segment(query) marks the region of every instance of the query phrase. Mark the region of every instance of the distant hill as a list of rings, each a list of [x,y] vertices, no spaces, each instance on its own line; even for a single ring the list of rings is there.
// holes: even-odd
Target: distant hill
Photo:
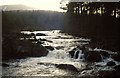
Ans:
[[[32,10],[36,9],[28,6],[27,6],[19,4],[20,5],[3,5],[2,8],[3,11],[16,10]]]

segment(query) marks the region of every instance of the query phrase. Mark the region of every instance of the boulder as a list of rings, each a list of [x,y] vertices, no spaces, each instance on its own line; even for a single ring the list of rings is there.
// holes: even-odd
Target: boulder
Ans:
[[[55,47],[57,50],[62,49],[65,47],[63,46],[57,46]]]
[[[53,50],[55,49],[51,46],[45,46],[45,48],[52,51]]]
[[[48,53],[47,49],[43,46],[40,44],[35,44],[34,42],[33,47],[31,47],[32,49],[31,55],[29,56],[35,57],[46,56]]]
[[[99,71],[98,76],[101,78],[119,78],[120,76],[120,74],[114,71]]]
[[[24,40],[10,39],[6,39],[6,41],[2,43],[4,43],[3,47],[4,45],[3,50],[3,54],[2,52],[3,56],[3,60],[15,58],[22,58],[31,57],[46,56],[48,53],[47,49],[40,44],[38,43],[32,43],[32,41],[28,40]]]
[[[56,66],[57,68],[67,70],[75,72],[79,72],[75,66],[68,64],[56,64]]]
[[[72,59],[76,50],[76,48],[75,48],[70,51],[69,52],[69,53]]]
[[[85,60],[89,62],[100,62],[102,59],[101,54],[97,51],[89,51],[87,56]]]
[[[113,68],[118,72],[120,72],[120,65],[118,65]]]
[[[33,43],[27,40],[28,41],[23,41],[21,42],[23,43],[19,44],[18,45],[19,48],[17,48],[17,52],[19,55],[20,56],[25,56],[26,58],[26,56],[30,57],[28,56],[35,57],[42,56],[46,56],[48,53],[47,49],[40,44],[38,43]],[[21,47],[20,48],[20,46],[21,46]]]
[[[120,54],[115,54],[111,56],[115,61],[120,61]]]
[[[110,62],[107,62],[107,66],[115,66],[116,64],[116,63],[112,61],[108,61]]]
[[[35,34],[33,33],[31,33],[30,36],[35,36]]]
[[[2,63],[2,67],[9,67],[9,64],[5,63]]]
[[[47,36],[45,34],[41,33],[36,33],[36,36]]]
[[[110,54],[109,53],[104,51],[100,51],[100,54],[105,57],[108,58],[109,58]]]

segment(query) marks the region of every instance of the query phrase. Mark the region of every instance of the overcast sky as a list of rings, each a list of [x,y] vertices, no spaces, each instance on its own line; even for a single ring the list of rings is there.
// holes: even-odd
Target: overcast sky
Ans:
[[[58,11],[62,11],[62,9],[60,9],[60,1],[62,0],[0,0],[0,5],[8,5],[21,4],[29,6],[42,10],[51,10]]]
[[[0,0],[0,5],[7,5],[20,4],[26,5],[37,9],[44,10],[49,10],[58,11],[62,11],[64,10],[60,9],[60,5],[61,7],[60,2],[63,1],[63,4],[65,1],[65,3],[69,1],[120,1],[120,0],[4,0]]]

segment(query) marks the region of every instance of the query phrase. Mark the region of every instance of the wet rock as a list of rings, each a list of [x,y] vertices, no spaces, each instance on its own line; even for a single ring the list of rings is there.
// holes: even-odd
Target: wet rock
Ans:
[[[52,51],[53,50],[55,49],[51,46],[45,46],[45,48]]]
[[[2,63],[2,67],[9,67],[9,64],[5,63]]]
[[[16,35],[20,38],[25,38],[23,39],[30,38],[31,38],[31,34],[27,34],[21,33]]]
[[[111,56],[115,61],[120,61],[120,54],[115,54]]]
[[[41,62],[36,64],[48,66],[51,65],[55,65],[51,63],[43,63]]]
[[[70,51],[69,53],[71,57],[72,59],[74,55],[74,51]]]
[[[87,67],[83,69],[80,71],[90,70],[93,68]]]
[[[120,74],[114,71],[99,71],[99,75],[97,75],[101,78],[119,78],[120,76]]]
[[[107,63],[107,66],[115,66],[117,64],[115,62],[111,61]]]
[[[35,36],[35,34],[33,33],[31,33],[30,36]]]
[[[72,59],[76,50],[76,48],[72,49],[74,50],[69,51],[69,53],[71,57]]]
[[[65,47],[63,46],[59,46],[55,47],[57,50],[62,49]]]
[[[57,64],[56,67],[60,69],[69,70],[75,72],[79,72],[75,66],[68,64]]]
[[[21,45],[22,47],[19,53],[23,53],[21,54],[26,56],[30,57],[28,56],[34,57],[45,56],[49,53],[48,52],[45,47],[44,47],[40,44],[33,43],[29,42],[25,43],[25,42]]]
[[[105,57],[109,58],[110,54],[109,53],[104,51],[100,51],[100,54]]]
[[[32,49],[31,55],[29,56],[36,57],[45,56],[49,53],[48,52],[45,47],[39,44],[33,44],[33,47],[31,47]]]
[[[48,40],[46,41],[52,43],[54,41]]]
[[[43,41],[47,41],[47,39],[41,39],[41,38],[38,40]]]
[[[39,41],[46,41],[51,43],[54,42],[46,39],[41,39],[40,37]]]
[[[41,33],[36,33],[36,36],[47,36],[45,34]]]
[[[120,65],[118,65],[113,68],[118,72],[120,72]]]
[[[20,58],[31,57],[44,56],[48,54],[48,53],[47,49],[40,44],[38,43],[32,43],[32,41],[28,40],[21,40],[11,39],[7,39],[5,44],[5,42],[2,43],[4,43],[3,47],[4,45],[3,50],[3,61],[5,59]]]
[[[89,52],[86,58],[86,61],[91,62],[100,62],[102,59],[101,54],[99,52],[95,51],[89,51]]]

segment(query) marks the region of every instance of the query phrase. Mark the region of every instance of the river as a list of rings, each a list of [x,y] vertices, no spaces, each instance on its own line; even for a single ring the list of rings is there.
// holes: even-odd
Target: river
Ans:
[[[42,45],[45,46],[50,46],[54,48],[54,50],[48,50],[49,52],[47,56],[39,57],[28,57],[24,59],[14,59],[3,62],[6,63],[10,65],[9,67],[3,67],[2,75],[5,76],[78,76],[76,77],[83,76],[97,76],[100,74],[96,74],[100,71],[112,71],[114,70],[113,66],[106,66],[107,62],[111,61],[115,62],[116,65],[120,65],[120,62],[116,61],[110,57],[108,58],[102,58],[102,61],[98,62],[94,62],[90,63],[91,62],[87,62],[83,61],[85,60],[83,56],[85,56],[84,55],[81,50],[76,47],[79,46],[85,46],[90,44],[91,40],[92,39],[89,39],[81,37],[77,37],[70,35],[66,33],[64,33],[59,30],[53,30],[49,31],[32,31],[34,32],[26,31],[21,31],[21,33],[29,34],[32,33],[36,34],[39,33],[45,34],[47,36],[36,36],[36,39],[45,39],[48,41],[42,41]],[[57,64],[67,64],[72,65],[80,72],[74,72],[67,70],[60,69],[55,66]],[[98,48],[97,47],[93,49],[89,47],[88,49],[92,51],[105,51],[109,53],[110,54],[114,54],[118,52],[113,52],[109,50],[105,50]],[[72,59],[69,53],[69,52],[75,48],[77,48],[76,51],[79,51],[78,57],[76,59],[75,57],[76,53],[75,52],[73,57]],[[21,40],[24,38],[20,38]]]

